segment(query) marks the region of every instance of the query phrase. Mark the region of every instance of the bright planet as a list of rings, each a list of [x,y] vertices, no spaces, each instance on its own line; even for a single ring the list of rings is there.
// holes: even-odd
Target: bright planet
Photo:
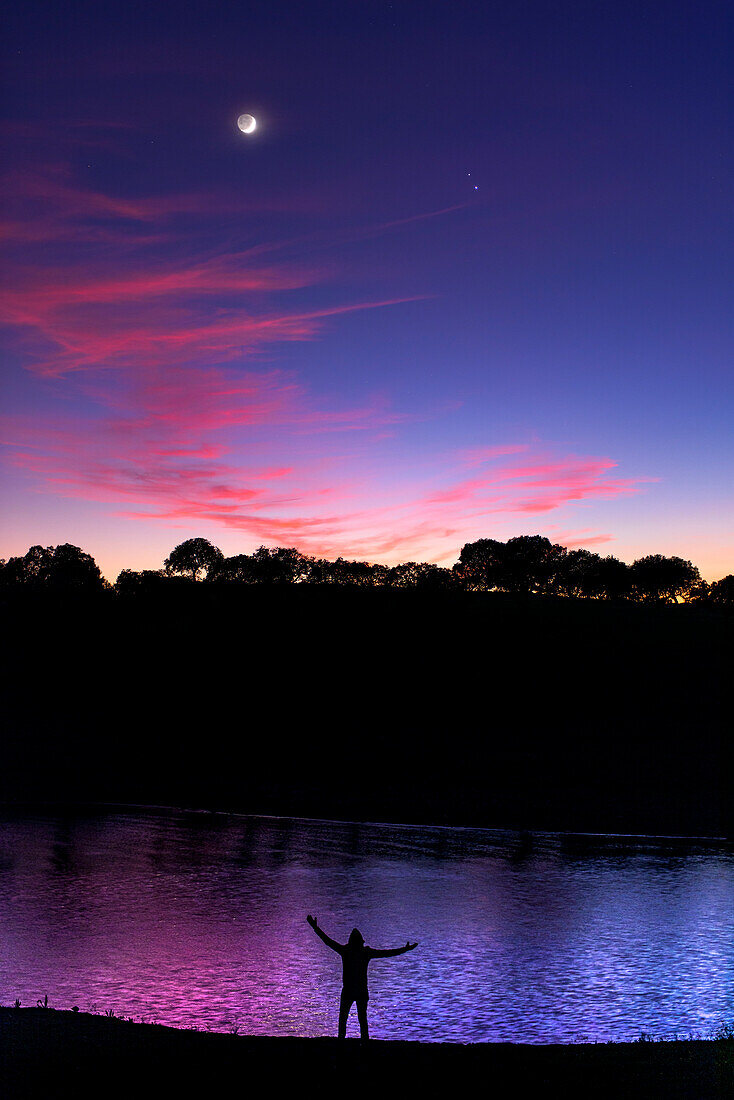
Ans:
[[[237,125],[240,131],[246,134],[249,134],[255,131],[256,127],[256,119],[250,114],[245,113],[239,116],[237,120]]]

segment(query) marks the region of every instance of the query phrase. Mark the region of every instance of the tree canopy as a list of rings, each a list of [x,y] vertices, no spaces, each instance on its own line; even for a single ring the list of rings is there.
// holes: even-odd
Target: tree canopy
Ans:
[[[734,575],[730,574],[708,586],[707,597],[710,602],[715,605],[734,607]]]
[[[196,581],[201,573],[206,573],[217,565],[223,557],[222,550],[212,545],[206,538],[192,538],[176,546],[164,563],[164,567],[167,573],[180,574],[190,574],[192,580]]]
[[[456,571],[462,582],[472,589],[497,590],[524,594],[553,592],[568,551],[541,535],[513,537],[505,543],[489,538],[466,544],[462,549]]]
[[[698,568],[690,562],[676,556],[668,557],[655,553],[636,560],[631,567],[632,585],[639,598],[645,601],[666,602],[674,603],[690,596],[695,587],[701,580]]]
[[[94,559],[78,547],[68,543],[52,547],[32,546],[23,557],[12,557],[1,566],[0,577],[3,585],[9,586],[22,585],[38,588],[58,590],[101,591],[106,584]]]
[[[432,591],[499,592],[523,596],[548,596],[676,604],[684,602],[723,608],[734,606],[734,574],[707,585],[696,566],[680,557],[650,554],[629,565],[611,555],[603,556],[583,548],[569,550],[540,535],[515,537],[504,542],[486,537],[464,545],[454,568],[412,561],[390,566],[340,557],[335,560],[311,557],[292,547],[260,547],[252,553],[227,557],[206,538],[191,538],[173,548],[160,570],[121,570],[114,588],[119,594],[148,593],[201,580],[210,585],[230,584],[272,586],[309,585]],[[25,555],[0,562],[0,587],[6,591],[15,588],[97,592],[109,587],[93,558],[75,545],[63,544],[55,547],[31,546]]]

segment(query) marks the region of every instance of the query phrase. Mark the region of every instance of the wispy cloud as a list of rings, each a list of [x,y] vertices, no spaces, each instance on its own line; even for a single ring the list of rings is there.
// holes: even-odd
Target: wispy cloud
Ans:
[[[416,479],[391,480],[392,503],[384,484],[364,483],[338,461],[338,446],[323,445],[314,458],[311,428],[325,418],[331,432],[351,435],[358,417],[361,429],[379,430],[384,409],[320,412],[303,389],[281,374],[240,376],[228,371],[163,371],[117,394],[101,394],[108,411],[102,418],[91,416],[87,424],[12,420],[4,422],[3,438],[14,464],[35,475],[45,490],[78,499],[106,502],[129,520],[240,531],[246,543],[293,544],[312,554],[394,560],[423,555],[455,554],[464,540],[492,532],[519,514],[539,520],[567,505],[627,495],[640,491],[642,480],[608,476],[615,464],[604,458],[555,457],[537,453],[538,461],[514,467],[506,458],[493,462],[492,473],[470,481],[460,479],[437,493]],[[285,462],[257,463],[262,438],[277,439]],[[589,545],[609,539],[589,529],[578,543]],[[462,455],[456,455],[455,471],[461,471]],[[576,544],[574,534],[556,540]],[[367,458],[373,437],[367,434]],[[232,460],[236,440],[239,458]]]
[[[294,212],[294,202],[254,193],[237,194],[225,189],[134,196],[107,193],[83,183],[63,159],[55,163],[31,164],[6,171],[0,179],[3,190],[3,214],[0,223],[0,242],[11,244],[72,241],[78,244],[124,243],[142,245],[161,241],[203,222],[209,227],[227,217],[252,217],[268,212]]]
[[[295,259],[294,239],[205,248],[185,230],[186,218],[208,218],[243,203],[226,195],[114,196],[83,187],[64,166],[9,177],[6,285],[1,319],[20,334],[26,365],[58,397],[58,412],[44,417],[5,417],[1,425],[8,461],[34,478],[39,490],[73,499],[102,502],[130,521],[241,532],[244,542],[291,543],[310,553],[390,560],[455,554],[462,542],[504,523],[549,515],[565,506],[638,492],[642,479],[616,476],[611,458],[562,454],[534,442],[492,442],[447,456],[442,468],[417,476],[380,466],[380,440],[420,414],[393,408],[385,394],[357,404],[316,400],[296,374],[257,366],[264,351],[278,343],[313,340],[345,314],[400,305],[416,298],[354,296],[346,301],[329,282],[331,267]],[[385,232],[460,209],[451,207],[365,228],[364,235]],[[357,444],[358,458],[344,461],[345,440]],[[590,532],[586,544],[609,537]]]
[[[13,246],[5,269],[5,283],[0,321],[17,329],[25,342],[28,368],[54,378],[73,371],[118,368],[136,370],[168,364],[205,366],[243,360],[273,343],[312,340],[333,317],[357,311],[380,308],[416,300],[416,296],[323,302],[323,285],[332,267],[288,259],[278,253],[287,242],[269,241],[245,248],[222,246],[213,256],[173,220],[183,215],[219,219],[226,211],[254,212],[240,199],[208,194],[139,198],[114,197],[80,186],[65,169],[11,173],[5,180],[8,216],[3,226],[6,246]],[[76,247],[63,249],[62,259],[34,255],[30,261],[16,245],[72,239]],[[320,288],[318,305],[298,292]],[[151,232],[158,247],[150,252]]]

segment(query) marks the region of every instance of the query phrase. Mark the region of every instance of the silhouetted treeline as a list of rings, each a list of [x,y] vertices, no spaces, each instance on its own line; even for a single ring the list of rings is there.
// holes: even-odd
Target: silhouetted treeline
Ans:
[[[514,537],[506,542],[486,538],[465,545],[452,569],[422,562],[408,562],[392,566],[343,559],[327,560],[305,555],[294,548],[260,548],[253,553],[228,557],[204,538],[189,539],[175,547],[160,570],[122,570],[113,589],[120,594],[148,591],[186,579],[212,585],[289,585],[298,584],[454,592],[495,592],[526,596],[541,596],[639,602],[687,602],[734,607],[734,574],[710,584],[703,580],[696,565],[679,557],[656,554],[641,557],[630,565],[612,556],[602,556],[585,549],[569,550],[539,535]],[[47,589],[102,591],[111,587],[104,581],[94,560],[75,546],[67,544],[55,547],[32,546],[26,554],[0,563],[0,587],[7,589],[19,586]]]
[[[0,763],[0,798],[141,802],[320,817],[600,831],[734,835],[731,752],[731,669],[734,665],[734,615],[711,604],[596,599],[532,598],[521,592],[307,583],[225,583],[154,574],[149,582],[121,591],[17,585],[2,597],[3,748]],[[268,553],[258,558],[276,566],[282,556]]]
[[[0,587],[8,589],[20,586],[42,590],[99,591],[109,587],[102,577],[99,568],[93,558],[72,544],[64,544],[54,547],[32,546],[24,556],[12,557],[7,561],[0,559]]]

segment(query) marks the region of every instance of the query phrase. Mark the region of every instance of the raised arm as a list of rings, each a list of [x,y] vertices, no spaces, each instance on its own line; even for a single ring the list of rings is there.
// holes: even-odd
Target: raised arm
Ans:
[[[307,921],[312,928],[325,944],[338,953],[341,953],[343,946],[329,937],[318,925],[317,919],[309,914],[307,917]]]
[[[417,942],[415,943],[406,942],[405,946],[394,949],[386,949],[384,950],[369,948],[370,954],[372,958],[383,958],[397,956],[414,949],[417,947]]]

